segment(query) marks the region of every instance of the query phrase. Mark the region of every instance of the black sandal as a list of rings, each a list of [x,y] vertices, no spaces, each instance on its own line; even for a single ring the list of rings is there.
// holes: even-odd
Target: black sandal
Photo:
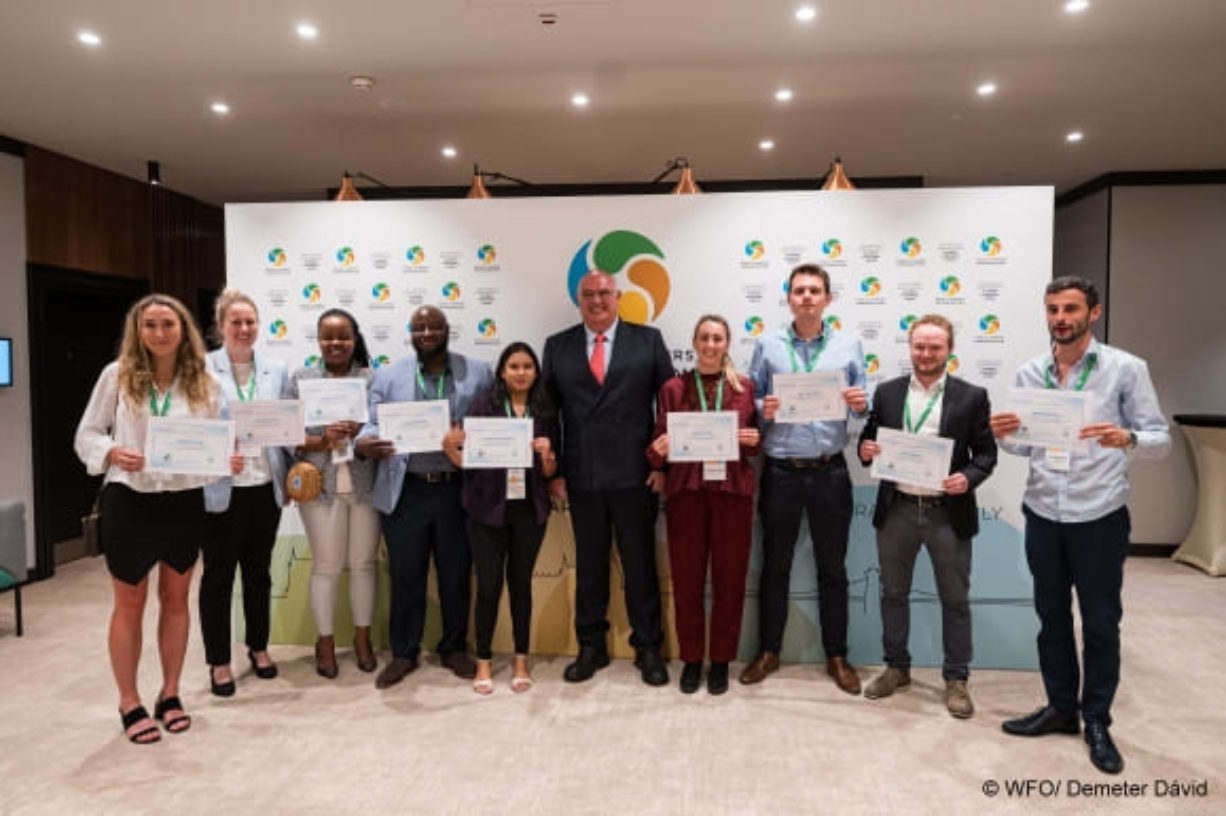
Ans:
[[[191,725],[191,717],[185,713],[180,699],[175,695],[158,701],[155,706],[154,718],[163,724],[168,733],[179,734],[189,729]],[[180,716],[171,718],[166,717],[167,712],[180,711]]]
[[[128,734],[128,730],[141,721],[149,719],[149,713],[141,704],[125,713],[120,711],[122,725],[125,736],[134,744],[150,744],[161,740],[161,735],[156,725],[152,725],[133,734]]]

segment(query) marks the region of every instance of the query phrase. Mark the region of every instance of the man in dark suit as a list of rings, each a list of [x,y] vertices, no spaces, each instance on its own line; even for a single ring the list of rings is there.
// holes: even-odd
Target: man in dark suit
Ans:
[[[575,625],[580,648],[578,658],[566,668],[564,678],[572,683],[587,680],[609,663],[606,640],[611,540],[615,531],[624,577],[626,607],[632,628],[631,640],[643,681],[651,685],[667,685],[668,674],[659,652],[663,639],[660,598],[655,557],[655,523],[662,473],[649,473],[645,454],[654,426],[653,402],[659,389],[674,373],[659,330],[618,320],[619,292],[612,276],[596,270],[579,280],[577,297],[583,322],[546,339],[543,358],[543,381],[559,407],[562,427],[561,475],[550,484],[555,499],[569,499],[576,542],[577,574]]]
[[[969,590],[973,536],[978,533],[978,511],[974,491],[995,469],[998,449],[989,424],[990,408],[987,390],[947,374],[947,361],[953,346],[953,326],[941,315],[926,315],[917,319],[908,330],[913,373],[881,383],[875,391],[871,415],[860,437],[859,457],[866,466],[882,451],[877,439],[879,427],[954,440],[950,469],[939,490],[884,480],[880,484],[874,517],[882,584],[881,609],[886,670],[867,685],[864,695],[872,699],[885,697],[910,684],[909,607],[913,568],[921,544],[928,548],[942,608],[946,708],[953,717],[970,718],[974,710],[967,686],[972,649]]]

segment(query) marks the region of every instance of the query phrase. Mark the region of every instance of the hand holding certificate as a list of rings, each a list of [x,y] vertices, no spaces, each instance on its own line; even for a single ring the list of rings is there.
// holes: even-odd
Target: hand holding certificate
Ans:
[[[895,482],[907,483],[934,490],[943,491],[943,481],[948,476],[954,444],[952,439],[928,435],[915,434],[887,428],[879,428],[877,438],[881,452],[873,459],[870,476]]]
[[[246,402],[242,401],[231,404],[230,413],[235,425],[239,453],[245,456],[258,456],[262,448],[283,446],[290,447],[301,444],[303,440],[304,416],[303,403],[297,400],[259,400]]]
[[[450,419],[449,404],[447,400],[427,400],[414,402],[392,403],[382,403],[376,406],[380,437],[395,443],[395,454],[441,451],[443,447],[443,439],[450,429]]]
[[[1080,439],[1080,430],[1088,421],[1088,406],[1085,392],[1079,391],[1032,388],[1013,388],[1010,392],[1008,403],[1011,411],[1021,418],[1021,428],[1011,436],[1016,442],[1037,447],[1088,450],[1088,441]]]
[[[482,417],[465,417],[463,427],[465,436],[461,466],[466,469],[527,468],[532,466],[533,421],[528,419]]]
[[[846,377],[841,369],[800,373],[775,373],[772,377],[773,394],[779,398],[779,407],[774,421],[782,423],[805,423],[814,421],[841,420],[847,416],[847,407],[842,395]]]
[[[179,474],[209,476],[225,476],[231,474],[230,457],[235,441],[234,423],[226,420],[151,417],[148,423],[144,448],[147,472],[162,474]]]
[[[740,454],[737,435],[738,414],[734,411],[715,411],[711,412],[667,412],[667,429],[669,437],[668,458],[670,462],[730,461],[739,459]]]
[[[304,421],[307,428],[345,420],[363,423],[369,420],[369,412],[365,379],[357,377],[339,377],[322,379],[303,379],[298,382],[299,394],[304,406]]]

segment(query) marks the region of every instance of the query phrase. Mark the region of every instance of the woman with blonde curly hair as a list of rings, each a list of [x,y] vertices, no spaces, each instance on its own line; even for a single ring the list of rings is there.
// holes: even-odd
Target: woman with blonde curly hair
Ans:
[[[126,315],[118,359],[108,365],[100,375],[77,430],[74,447],[91,474],[105,474],[101,502],[103,547],[115,597],[108,638],[110,658],[120,697],[119,708],[125,735],[133,743],[146,744],[160,740],[158,728],[143,706],[137,686],[137,673],[142,641],[142,622],[151,570],[157,564],[159,601],[158,646],[162,669],[162,682],[153,717],[172,735],[186,731],[192,723],[177,695],[189,631],[188,591],[205,524],[203,486],[210,477],[147,473],[143,445],[150,416],[216,418],[222,415],[224,399],[216,379],[206,370],[204,345],[191,315],[179,300],[163,294],[151,294],[134,304]],[[241,471],[242,457],[231,457],[231,472]]]

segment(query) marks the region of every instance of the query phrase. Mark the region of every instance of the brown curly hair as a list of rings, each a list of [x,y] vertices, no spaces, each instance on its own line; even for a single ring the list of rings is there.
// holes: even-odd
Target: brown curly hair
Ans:
[[[125,318],[123,335],[118,356],[120,391],[133,409],[140,409],[153,387],[153,358],[140,340],[141,317],[148,307],[155,305],[165,306],[175,312],[180,322],[181,338],[175,361],[175,375],[193,410],[214,405],[214,389],[205,364],[205,347],[193,316],[179,300],[169,295],[155,293],[143,297],[130,308]]]

